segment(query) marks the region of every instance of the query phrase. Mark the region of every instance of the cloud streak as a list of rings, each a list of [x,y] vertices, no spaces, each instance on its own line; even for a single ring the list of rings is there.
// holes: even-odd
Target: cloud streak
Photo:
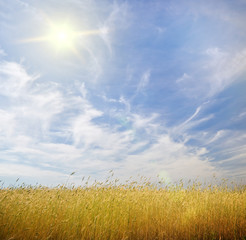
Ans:
[[[19,64],[4,61],[1,65],[0,75],[2,80],[0,88],[1,94],[9,104],[8,109],[1,109],[1,140],[5,145],[1,152],[1,158],[5,159],[2,164],[8,176],[7,164],[12,164],[8,172],[12,176],[20,164],[23,171],[19,171],[19,175],[34,177],[37,170],[40,176],[45,176],[53,171],[64,173],[74,171],[92,173],[96,169],[104,172],[114,167],[121,176],[132,174],[136,171],[143,171],[143,174],[151,175],[154,171],[157,175],[160,168],[170,173],[174,179],[180,177],[183,168],[186,175],[193,176],[195,172],[191,173],[187,167],[190,163],[196,165],[196,174],[205,176],[213,168],[208,161],[204,160],[198,150],[188,149],[182,141],[178,143],[172,140],[168,133],[162,131],[163,127],[157,120],[158,114],[153,114],[147,118],[135,113],[127,112],[128,128],[120,131],[121,125],[117,124],[110,125],[102,121],[96,121],[106,115],[101,111],[95,108],[88,100],[85,85],[81,84],[81,96],[73,93],[74,89],[62,92],[57,84],[37,84],[37,76],[28,75],[25,69]],[[148,78],[146,74],[142,79],[141,88],[146,86]],[[192,117],[185,124],[191,121],[198,114],[199,108]],[[43,170],[44,167],[51,170]],[[121,109],[115,110],[120,113]],[[61,139],[61,143],[56,142]]]

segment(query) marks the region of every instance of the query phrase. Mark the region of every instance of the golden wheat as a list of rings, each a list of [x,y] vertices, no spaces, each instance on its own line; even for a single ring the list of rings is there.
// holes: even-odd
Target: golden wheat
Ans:
[[[201,187],[198,183],[184,189],[182,184],[165,187],[155,186],[148,183],[138,185],[135,181],[125,185],[119,184],[112,183],[97,183],[89,187],[66,187],[62,186],[54,188],[23,186],[1,189],[0,194],[0,239],[17,239],[21,240],[30,239],[102,239],[190,239],[246,239],[246,190],[245,186],[238,187],[214,186]]]

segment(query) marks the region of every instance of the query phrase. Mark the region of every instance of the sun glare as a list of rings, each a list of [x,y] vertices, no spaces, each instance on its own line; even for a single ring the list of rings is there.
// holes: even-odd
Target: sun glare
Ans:
[[[56,46],[60,48],[64,48],[74,46],[75,44],[75,38],[76,32],[71,29],[71,27],[65,26],[67,27],[61,26],[63,27],[56,27],[52,26],[54,27],[51,29],[50,39],[52,43]]]
[[[63,42],[65,42],[66,41],[68,37],[66,33],[64,32],[59,32],[57,36],[58,41]]]
[[[67,51],[71,51],[72,52],[78,56],[80,56],[78,48],[79,48],[79,40],[83,35],[83,37],[91,35],[97,35],[101,32],[98,30],[80,30],[79,32],[73,24],[68,24],[68,22],[59,24],[48,20],[48,23],[47,34],[42,36],[23,39],[18,42],[23,43],[42,42],[46,42],[51,44],[59,52]]]

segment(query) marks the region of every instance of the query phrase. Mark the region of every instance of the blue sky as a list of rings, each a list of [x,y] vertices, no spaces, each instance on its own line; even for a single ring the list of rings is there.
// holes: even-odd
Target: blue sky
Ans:
[[[137,175],[174,181],[182,178],[187,179],[201,178],[209,179],[214,175],[235,180],[246,179],[246,89],[246,0],[227,1],[196,0],[176,1],[160,0],[142,1],[52,0],[48,1],[34,0],[0,0],[0,178],[7,184],[12,184],[18,178],[27,183],[55,184],[64,183],[70,173],[75,171],[72,181],[79,183],[82,176],[90,176],[99,180],[107,176],[109,170],[113,170],[116,176],[122,179]],[[68,40],[51,39],[50,34],[57,27],[70,29],[65,33]]]

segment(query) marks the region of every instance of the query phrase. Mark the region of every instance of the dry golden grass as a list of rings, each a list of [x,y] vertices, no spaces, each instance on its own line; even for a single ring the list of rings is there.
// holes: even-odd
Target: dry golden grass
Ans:
[[[219,186],[208,186],[202,189],[200,184],[194,184],[187,188],[183,188],[182,184],[162,188],[145,183],[145,184],[130,183],[126,185],[111,183],[107,184],[99,183],[89,186],[68,188],[63,186],[54,188],[22,186],[2,189],[0,191],[0,239],[17,239],[21,240],[30,239],[115,239],[219,239],[246,239],[246,190],[245,186],[230,188]]]

